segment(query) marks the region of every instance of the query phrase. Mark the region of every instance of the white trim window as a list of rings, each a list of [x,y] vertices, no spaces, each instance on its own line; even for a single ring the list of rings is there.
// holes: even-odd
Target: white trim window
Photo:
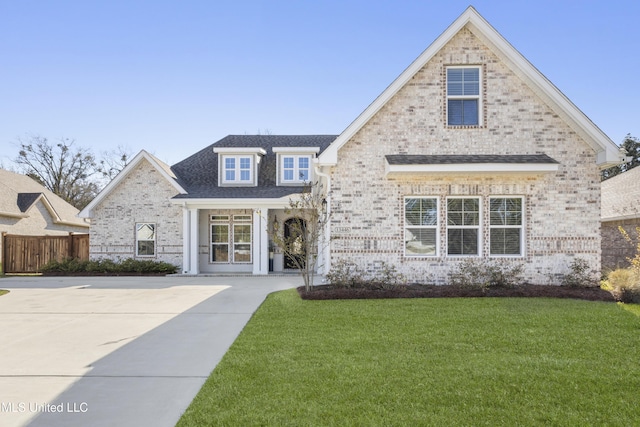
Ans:
[[[211,231],[211,242],[210,261],[213,263],[252,263],[252,215],[235,215],[231,217],[228,215],[212,215],[210,227]]]
[[[226,222],[217,221],[211,224],[211,250],[210,257],[212,263],[229,263],[229,235],[230,227],[229,227],[228,218]]]
[[[481,125],[481,68],[477,66],[458,66],[454,67],[447,67],[446,71],[447,75],[447,125],[452,126],[477,126]]]
[[[298,184],[308,182],[311,180],[311,155],[288,155],[282,154],[280,157],[280,179],[282,183],[291,183]]]
[[[136,223],[135,228],[136,252],[136,257],[152,257],[156,255],[156,223]]]
[[[495,256],[523,256],[523,207],[524,205],[522,197],[489,197],[489,205],[490,215],[489,222],[490,255]]]
[[[438,253],[438,198],[434,197],[406,197],[404,201],[405,213],[404,243],[405,256],[418,257],[436,256]]]
[[[222,155],[222,182],[226,184],[253,184],[253,156],[237,155]]]
[[[480,198],[476,197],[465,198],[459,197],[447,198],[447,255],[454,256],[476,256],[480,255],[480,229],[481,219]]]

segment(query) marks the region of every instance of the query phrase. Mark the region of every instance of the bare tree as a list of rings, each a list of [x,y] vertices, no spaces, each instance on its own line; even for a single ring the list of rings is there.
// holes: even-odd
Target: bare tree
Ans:
[[[322,190],[322,185],[316,182],[305,186],[299,197],[289,199],[289,207],[285,209],[285,214],[292,216],[287,222],[288,230],[281,229],[277,222],[270,232],[270,239],[282,250],[283,254],[291,260],[302,276],[306,290],[309,291],[313,285],[313,281],[318,265],[319,253],[330,243],[324,239],[324,231],[329,219],[326,207],[326,202]]]
[[[102,152],[101,158],[98,164],[98,170],[106,184],[114,178],[121,171],[127,166],[133,156],[131,147],[119,145],[116,149],[109,151]]]
[[[61,138],[53,144],[46,138],[36,135],[24,139],[18,138],[20,150],[15,162],[23,173],[31,177],[75,207],[81,209],[85,206],[94,198],[98,191],[98,186],[94,178],[98,172],[96,159],[88,149],[74,146],[75,141],[67,138]]]

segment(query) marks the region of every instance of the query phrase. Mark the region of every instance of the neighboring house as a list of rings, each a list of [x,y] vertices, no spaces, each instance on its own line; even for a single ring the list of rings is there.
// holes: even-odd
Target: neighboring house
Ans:
[[[621,267],[629,267],[628,258],[634,258],[639,237],[637,231],[640,226],[640,167],[636,167],[630,170],[606,180],[601,183],[602,204],[601,214],[602,224],[602,270],[606,271]],[[621,231],[620,226],[626,232],[631,241],[627,241]]]
[[[411,280],[446,283],[448,273],[466,259],[495,259],[524,264],[526,281],[546,284],[550,275],[565,273],[574,257],[584,258],[594,266],[600,265],[600,169],[621,162],[617,146],[474,10],[471,6],[433,43],[339,136],[228,136],[170,168],[143,150],[80,215],[92,218],[92,257],[138,256],[165,260],[181,265],[183,273],[228,272],[268,273],[271,250],[267,233],[276,221],[286,233],[291,215],[284,210],[305,181],[319,181],[326,192],[326,204],[331,220],[325,232],[331,243],[322,251],[321,273],[338,260],[352,261],[369,272],[390,263]],[[282,271],[291,265],[275,248],[273,271]]]
[[[89,233],[89,222],[76,216],[80,211],[29,177],[19,174],[0,169],[0,232],[18,235],[65,235],[71,232],[76,233]],[[0,238],[0,246],[3,244]],[[0,247],[0,255],[3,249]]]

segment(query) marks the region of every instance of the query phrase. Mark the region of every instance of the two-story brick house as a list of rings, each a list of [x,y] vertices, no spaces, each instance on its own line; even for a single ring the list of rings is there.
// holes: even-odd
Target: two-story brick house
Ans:
[[[620,162],[617,146],[471,7],[438,38],[339,136],[229,136],[169,168],[147,153],[142,152],[81,214],[92,218],[91,256],[148,256],[181,264],[185,273],[244,271],[265,275],[269,270],[270,248],[267,229],[276,221],[286,230],[288,199],[297,193],[305,181],[319,181],[326,192],[327,210],[331,219],[325,234],[331,243],[322,251],[322,273],[333,263],[344,258],[370,271],[386,261],[413,280],[445,283],[448,272],[462,260],[470,258],[499,259],[525,264],[525,276],[529,282],[546,283],[548,275],[563,273],[573,258],[581,257],[598,267],[600,260],[600,169]],[[288,260],[274,257],[273,271],[286,269]]]

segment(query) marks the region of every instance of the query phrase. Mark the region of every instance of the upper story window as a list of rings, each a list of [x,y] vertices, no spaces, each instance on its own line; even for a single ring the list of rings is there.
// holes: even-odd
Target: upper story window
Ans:
[[[213,151],[218,154],[218,181],[220,186],[257,186],[258,166],[262,157],[267,153],[264,149],[257,147],[214,147]]]
[[[281,155],[281,183],[296,183],[309,182],[311,174],[311,156],[307,155]]]
[[[309,182],[313,180],[313,159],[319,151],[319,147],[272,147],[273,152],[277,154],[277,166],[278,164],[277,181],[278,185],[301,185]]]
[[[253,176],[252,156],[236,156],[227,155],[223,156],[224,161],[223,180],[224,183],[243,183],[250,184],[253,180]]]
[[[450,126],[477,126],[481,124],[481,103],[480,88],[481,68],[476,66],[472,67],[467,66],[465,67],[447,67],[447,124]]]

